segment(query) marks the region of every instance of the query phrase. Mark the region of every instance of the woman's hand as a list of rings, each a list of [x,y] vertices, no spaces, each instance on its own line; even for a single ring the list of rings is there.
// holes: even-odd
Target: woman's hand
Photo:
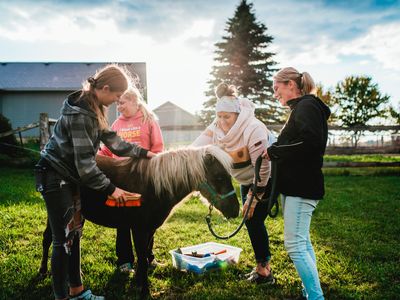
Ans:
[[[147,154],[147,158],[151,158],[155,156],[156,156],[156,154],[150,151],[148,151]]]
[[[261,153],[262,158],[266,159],[270,161],[271,160],[268,154],[267,149],[265,149],[262,153],[262,155]]]
[[[140,198],[141,196],[141,195],[136,193],[132,193],[116,187],[116,188],[114,191],[111,195],[111,197],[118,201],[118,206],[124,206],[125,201],[126,201],[131,197],[135,197]]]

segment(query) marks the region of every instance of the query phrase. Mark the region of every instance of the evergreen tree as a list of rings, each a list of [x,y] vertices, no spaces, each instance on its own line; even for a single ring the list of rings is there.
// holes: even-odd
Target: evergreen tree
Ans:
[[[9,156],[15,155],[18,151],[14,150],[16,149],[11,146],[15,146],[17,145],[17,141],[14,134],[6,136],[0,138],[0,154],[5,154]],[[0,115],[0,133],[2,133],[13,130],[10,122],[8,118],[7,118],[1,114]]]
[[[227,20],[226,33],[222,38],[223,41],[216,43],[215,58],[216,65],[212,67],[211,75],[212,79],[208,81],[209,87],[205,94],[210,99],[203,104],[203,109],[200,114],[201,121],[206,125],[210,124],[215,116],[214,108],[217,100],[214,93],[214,89],[220,82],[224,81],[229,84],[233,84],[238,88],[240,96],[245,97],[252,101],[256,106],[256,116],[262,121],[268,124],[281,122],[283,119],[283,110],[278,101],[273,99],[273,92],[271,76],[277,69],[273,67],[277,64],[271,59],[275,54],[266,50],[274,38],[266,33],[267,27],[263,24],[257,21],[254,13],[252,10],[253,5],[245,0],[242,0],[235,12],[234,17]]]

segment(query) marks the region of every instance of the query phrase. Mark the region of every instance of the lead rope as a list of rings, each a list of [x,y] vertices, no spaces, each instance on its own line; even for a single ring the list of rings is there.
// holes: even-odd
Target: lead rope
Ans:
[[[228,235],[224,236],[220,236],[213,230],[212,226],[211,217],[211,213],[213,209],[213,205],[211,203],[209,207],[209,212],[207,216],[205,217],[209,230],[213,236],[217,238],[217,239],[221,239],[226,240],[236,235],[240,230],[243,226],[247,220],[247,217],[253,201],[255,197],[257,201],[261,201],[256,194],[256,186],[255,184],[251,186],[252,191],[252,195],[250,199],[248,207],[240,224],[233,232]],[[255,166],[255,175],[256,181],[260,181],[260,177],[259,173],[261,167],[262,157],[261,155],[257,158]]]

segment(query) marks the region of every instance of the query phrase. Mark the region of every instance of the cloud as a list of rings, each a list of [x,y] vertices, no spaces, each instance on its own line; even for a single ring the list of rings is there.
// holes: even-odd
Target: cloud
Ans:
[[[173,101],[180,97],[186,99],[184,107],[189,110],[191,103],[187,101],[187,94],[195,95],[196,101],[203,101],[203,94],[214,57],[215,43],[221,40],[228,19],[232,17],[240,0],[217,1],[213,0],[116,0],[112,1],[104,0],[81,1],[71,0],[14,0],[0,2],[0,58],[12,61],[24,60],[33,61],[144,61],[148,63],[150,91],[148,96]],[[400,16],[399,1],[350,1],[310,0],[306,1],[284,0],[277,1],[247,0],[252,2],[257,21],[264,23],[268,28],[267,33],[275,38],[269,50],[278,54],[273,59],[283,66],[292,65],[313,71],[326,82],[342,79],[349,69],[353,71],[375,74],[385,78],[379,69],[390,70],[391,86],[397,87],[394,78],[399,75]],[[186,91],[176,83],[189,78],[190,91]]]
[[[382,25],[377,25],[372,27],[367,34],[352,41],[343,47],[340,52],[346,55],[368,55],[378,62],[381,63],[384,68],[400,71],[400,61],[399,57],[400,53],[400,22],[394,22],[394,23]]]
[[[237,4],[235,0],[223,1],[223,3],[218,1],[152,0],[124,1],[120,0],[108,1],[74,1],[68,0],[60,1],[40,0],[34,1],[17,0],[7,3],[0,3],[0,21],[3,36],[6,31],[10,34],[16,29],[34,27],[43,27],[53,25],[55,20],[63,18],[72,20],[74,24],[84,29],[93,26],[93,22],[101,22],[105,20],[111,20],[120,32],[138,32],[143,35],[147,35],[158,42],[166,42],[192,27],[193,22],[200,22],[204,20],[214,19],[223,23]],[[66,26],[65,30],[70,29]]]

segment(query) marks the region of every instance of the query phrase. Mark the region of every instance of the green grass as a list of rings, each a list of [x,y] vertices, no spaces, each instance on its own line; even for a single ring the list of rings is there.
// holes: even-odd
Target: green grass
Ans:
[[[392,154],[388,155],[378,154],[367,154],[363,155],[325,155],[324,158],[325,161],[334,162],[400,162],[400,155]]]
[[[324,175],[331,176],[400,176],[400,167],[336,167],[332,168],[323,168]]]
[[[317,258],[322,286],[327,299],[397,299],[400,292],[400,250],[400,186],[398,177],[352,176],[326,176],[326,198],[320,202],[313,218],[311,233]],[[200,275],[180,272],[172,267],[169,250],[176,248],[215,240],[208,231],[204,218],[209,210],[196,199],[190,199],[175,209],[174,213],[156,233],[154,251],[158,260],[167,264],[150,275],[152,298],[159,299],[279,299],[296,296],[300,293],[301,283],[283,245],[283,220],[281,214],[275,219],[268,219],[266,223],[270,234],[273,269],[278,281],[276,285],[267,287],[250,285],[239,279],[240,275],[248,271],[254,266],[252,249],[245,229],[226,243],[243,249],[238,265],[223,270]],[[46,222],[46,210],[40,195],[34,191],[32,170],[0,168],[0,299],[52,299],[51,277],[41,278],[38,273],[41,256],[41,238]],[[115,272],[115,230],[105,228],[86,222],[82,242],[82,267],[85,285],[90,286],[95,293],[104,294],[110,299],[135,299],[134,279]],[[241,220],[230,221],[227,225],[215,214],[216,229],[222,234],[232,231]]]
[[[400,167],[394,167],[333,167],[323,169],[323,174],[331,176],[400,176]],[[382,163],[393,162],[400,162],[400,155],[396,154],[385,155],[383,154],[367,154],[363,155],[324,155],[324,162],[378,162]]]

